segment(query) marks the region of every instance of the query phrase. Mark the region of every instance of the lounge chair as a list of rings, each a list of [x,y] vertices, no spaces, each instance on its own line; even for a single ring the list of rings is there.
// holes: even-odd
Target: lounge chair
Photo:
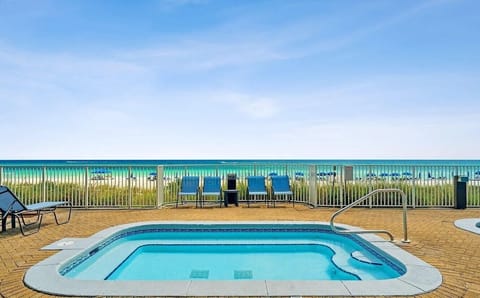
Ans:
[[[293,193],[291,189],[289,181],[289,177],[286,175],[282,175],[284,176],[279,176],[271,177],[272,185],[272,189],[273,203],[275,207],[275,205],[276,197],[279,196],[290,197],[290,199],[293,203],[293,206],[295,203],[293,199]]]
[[[2,215],[2,231],[6,230],[6,221],[8,216],[12,215],[12,227],[15,227],[15,219],[18,219],[21,232],[24,236],[38,232],[41,226],[43,215],[49,213],[53,213],[57,225],[68,223],[71,217],[72,205],[67,201],[54,201],[42,202],[28,205],[24,205],[12,191],[7,186],[0,186],[0,208]],[[56,210],[59,206],[64,206],[69,208],[67,220],[60,222],[57,217]],[[27,223],[25,220],[25,216],[30,216],[32,215],[36,216],[36,221]],[[36,227],[28,232],[24,229],[27,227]]]
[[[203,179],[203,186],[201,196],[200,206],[203,206],[204,200],[206,196],[213,196],[217,197],[219,203],[221,208],[222,200],[222,195],[221,178],[216,176],[205,176]]]
[[[263,176],[248,176],[247,178],[246,176],[247,182],[247,204],[249,208],[250,198],[250,196],[254,196],[254,198],[259,195],[265,196],[265,201],[267,204],[269,197],[268,199],[268,194],[267,189],[265,183],[265,177]]]
[[[181,187],[180,191],[177,196],[176,207],[178,207],[178,202],[180,198],[180,197],[191,196],[195,196],[196,207],[197,206],[198,208],[199,198],[199,177],[197,176],[183,176],[181,182]],[[183,198],[182,201],[183,203]]]

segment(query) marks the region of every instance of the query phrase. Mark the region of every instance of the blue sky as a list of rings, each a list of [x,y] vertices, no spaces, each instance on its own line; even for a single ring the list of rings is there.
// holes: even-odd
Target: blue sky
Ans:
[[[222,0],[94,1],[0,0],[0,92],[2,140],[0,159],[222,159],[226,158],[351,159],[480,159],[480,2],[475,0],[321,1],[292,0],[250,1]]]

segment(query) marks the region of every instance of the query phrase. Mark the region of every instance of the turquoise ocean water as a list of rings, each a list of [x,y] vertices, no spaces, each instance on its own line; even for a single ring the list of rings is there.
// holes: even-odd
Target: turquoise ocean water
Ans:
[[[292,159],[258,159],[196,160],[187,159],[183,160],[125,160],[0,160],[0,166],[6,177],[10,175],[20,176],[41,177],[44,166],[49,177],[57,175],[70,175],[79,176],[84,175],[86,166],[90,175],[98,175],[111,174],[115,176],[127,177],[129,175],[137,177],[145,177],[151,174],[155,174],[159,165],[165,166],[164,174],[171,177],[176,177],[184,175],[225,175],[230,172],[246,176],[255,173],[265,175],[273,173],[294,175],[298,174],[305,175],[309,174],[309,165],[316,165],[317,175],[326,176],[334,172],[338,173],[339,167],[347,166],[354,166],[354,177],[368,177],[368,175],[383,176],[395,175],[399,177],[412,173],[415,166],[415,177],[419,178],[430,177],[450,177],[454,175],[461,175],[473,178],[480,178],[480,160],[414,160],[400,159],[396,160],[364,159],[310,159],[306,160]],[[259,171],[254,172],[254,168]]]

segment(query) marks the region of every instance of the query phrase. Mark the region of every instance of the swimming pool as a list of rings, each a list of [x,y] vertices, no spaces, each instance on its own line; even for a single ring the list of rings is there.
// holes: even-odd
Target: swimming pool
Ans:
[[[410,295],[427,292],[441,285],[441,275],[436,269],[376,235],[339,235],[332,232],[326,223],[298,222],[145,222],[110,228],[85,239],[64,239],[51,245],[47,249],[62,249],[62,251],[32,267],[25,276],[25,284],[42,292],[64,295],[170,295],[178,296],[221,295],[251,296],[302,295]],[[345,225],[338,225],[344,228],[353,228]]]
[[[480,218],[466,218],[464,219],[455,220],[454,225],[459,228],[476,234],[480,234]]]

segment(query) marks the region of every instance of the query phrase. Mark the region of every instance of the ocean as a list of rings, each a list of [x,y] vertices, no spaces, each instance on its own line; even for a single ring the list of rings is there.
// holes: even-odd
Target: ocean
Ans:
[[[480,160],[414,160],[400,159],[396,160],[364,159],[327,159],[323,160],[315,159],[302,160],[298,159],[252,159],[198,160],[187,159],[183,160],[0,160],[0,178],[5,177],[31,177],[38,179],[43,176],[52,177],[67,175],[81,177],[88,171],[91,177],[98,177],[102,178],[107,175],[118,177],[149,177],[157,175],[157,166],[163,166],[163,177],[179,177],[189,175],[205,176],[210,175],[216,175],[225,176],[230,173],[245,177],[251,175],[280,175],[299,176],[316,175],[320,177],[328,177],[334,175],[341,175],[345,166],[353,166],[353,175],[358,179],[377,177],[408,178],[449,178],[457,175],[480,179]],[[313,170],[311,166],[315,166]]]

